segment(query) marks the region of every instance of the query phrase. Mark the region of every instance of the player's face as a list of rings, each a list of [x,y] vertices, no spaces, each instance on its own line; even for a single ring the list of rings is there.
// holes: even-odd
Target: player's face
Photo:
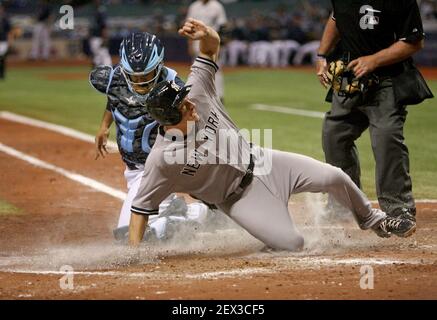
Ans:
[[[195,121],[196,123],[199,119],[194,102],[193,102],[187,98],[186,98],[181,106],[182,118],[182,122]]]
[[[153,70],[153,71],[145,75],[144,74],[138,75],[132,74],[128,74],[128,77],[131,83],[133,90],[134,90],[139,94],[143,95],[149,93],[155,84],[155,80],[157,75],[157,70]]]

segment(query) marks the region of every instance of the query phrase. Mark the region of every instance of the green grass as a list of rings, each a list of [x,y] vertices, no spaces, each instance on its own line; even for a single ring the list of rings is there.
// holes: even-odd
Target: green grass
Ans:
[[[316,111],[327,111],[330,105],[324,102],[325,92],[313,74],[302,71],[243,70],[226,74],[226,106],[232,117],[241,128],[273,129],[273,148],[301,153],[323,160],[323,153],[321,147],[321,133],[322,119],[250,110],[250,105],[257,103],[285,106]],[[106,98],[92,89],[86,79],[57,81],[46,79],[47,75],[83,72],[88,72],[87,67],[74,67],[54,68],[39,68],[10,70],[6,82],[0,82],[0,109],[7,110],[74,128],[92,134],[96,133],[105,105]],[[405,132],[406,142],[410,149],[412,174],[415,194],[417,198],[437,198],[437,132],[435,123],[437,118],[437,100],[426,100],[421,106],[410,107]],[[362,166],[364,191],[371,197],[375,199],[374,184],[374,164],[368,132],[358,141]],[[437,94],[437,81],[428,81],[433,91]]]
[[[5,201],[0,199],[0,217],[5,216],[13,215],[17,215],[22,214],[22,211],[11,204],[10,204]]]

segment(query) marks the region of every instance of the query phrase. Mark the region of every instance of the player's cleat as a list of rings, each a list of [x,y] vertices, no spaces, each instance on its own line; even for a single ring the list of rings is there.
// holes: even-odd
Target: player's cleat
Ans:
[[[416,221],[416,208],[400,208],[396,210],[394,210],[391,214],[390,212],[390,216],[404,219],[408,219],[414,222]]]
[[[127,226],[123,226],[125,227],[120,227],[113,230],[113,235],[116,241],[123,242],[127,240],[128,238],[129,231],[129,227]]]
[[[159,217],[178,216],[180,216],[185,217],[187,213],[188,209],[188,207],[183,197],[179,197],[176,195],[174,195],[171,200],[171,201],[166,207],[161,205],[160,208],[160,212]]]
[[[393,234],[400,237],[408,237],[412,235],[416,230],[416,223],[409,219],[399,218],[395,218],[388,216],[383,220],[381,221],[377,227],[373,228],[373,230],[379,237],[388,238]]]

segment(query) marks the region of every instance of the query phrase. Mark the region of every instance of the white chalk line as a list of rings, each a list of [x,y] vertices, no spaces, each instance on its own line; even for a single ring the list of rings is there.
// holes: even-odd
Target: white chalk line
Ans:
[[[285,263],[290,263],[294,265],[299,264],[306,267],[313,266],[327,266],[350,265],[432,265],[435,261],[428,260],[406,259],[394,259],[372,258],[341,258],[337,259],[329,258],[319,258],[309,257],[282,257],[278,259],[281,260]]]
[[[76,271],[68,272],[49,270],[37,270],[15,269],[10,269],[0,270],[3,273],[22,274],[26,274],[56,276],[70,275],[81,276],[92,276],[115,277],[143,278],[162,279],[179,279],[184,278],[192,280],[201,279],[212,279],[225,278],[237,276],[249,276],[253,274],[268,273],[272,273],[273,271],[266,268],[246,268],[242,269],[235,269],[211,272],[195,273],[185,273],[177,274],[179,273],[151,272],[140,272],[106,271]]]
[[[316,111],[311,111],[303,109],[299,109],[288,107],[281,106],[277,106],[262,104],[254,104],[249,107],[254,110],[263,111],[274,112],[279,113],[296,115],[314,118],[323,119],[325,115],[325,113]]]
[[[74,138],[94,144],[94,136],[63,126],[40,120],[38,120],[6,111],[0,111],[0,118],[19,123],[38,127],[52,131]],[[284,113],[295,114],[312,117],[321,118],[324,114],[321,112],[311,111],[278,106],[273,106],[262,104],[252,104],[253,109],[265,111],[272,111]],[[415,203],[437,203],[437,199],[418,199]],[[116,143],[112,141],[108,141],[108,148],[114,150],[118,150],[118,147]],[[378,204],[377,200],[372,200],[371,204]]]
[[[0,151],[8,155],[18,159],[29,163],[37,167],[52,171],[57,173],[69,179],[91,188],[98,191],[109,195],[116,198],[124,201],[126,197],[126,193],[120,190],[111,187],[93,179],[87,177],[64,169],[26,154],[10,147],[0,143]]]
[[[11,121],[36,127],[45,129],[56,132],[69,137],[94,144],[95,140],[94,136],[84,133],[74,129],[59,125],[39,120],[16,114],[6,111],[0,111],[0,118]],[[107,146],[109,149],[113,149],[118,150],[118,147],[116,143],[112,141],[108,141]]]
[[[27,162],[38,167],[53,171],[66,177],[72,180],[119,199],[124,200],[126,195],[124,192],[110,187],[93,179],[69,171],[23,153],[17,150],[0,143],[0,151],[9,155]],[[433,262],[402,260],[360,259],[332,259],[326,258],[320,259],[316,259],[308,257],[303,258],[286,258],[293,262],[293,266],[297,267],[350,265],[369,264],[383,265],[406,264],[433,264]],[[0,114],[0,118],[16,122],[43,128],[49,130],[90,143],[94,143],[94,137],[73,129],[26,117],[3,111]],[[182,276],[188,279],[213,279],[225,277],[240,276],[247,276],[259,273],[268,273],[277,272],[277,270],[262,268],[246,268],[193,274],[182,274]],[[93,276],[124,276],[138,278],[154,278],[158,277],[163,278],[174,278],[179,275],[151,272],[136,272],[132,273],[128,272],[106,271],[76,271],[72,273],[76,275]],[[323,117],[323,113],[309,111],[282,107],[274,107],[274,110],[267,111],[281,112],[319,118]],[[14,270],[7,269],[0,272],[45,275],[65,275],[65,272],[56,271]],[[415,202],[437,203],[437,200],[431,199],[422,199]],[[107,143],[109,148],[117,148],[117,145],[112,141]],[[257,105],[256,109],[260,110],[265,109],[266,105]],[[290,110],[283,112],[285,109]]]
[[[271,261],[278,264],[272,268],[263,267],[241,268],[211,272],[189,273],[185,273],[147,272],[109,271],[77,271],[67,272],[52,270],[5,269],[0,270],[1,273],[21,274],[56,276],[70,275],[81,276],[123,277],[134,278],[148,278],[154,280],[161,280],[186,279],[191,280],[214,279],[238,277],[250,277],[257,274],[270,274],[289,270],[305,268],[336,267],[334,266],[354,266],[371,265],[384,266],[407,265],[434,265],[435,261],[428,260],[406,259],[359,258],[343,258],[337,259],[333,258],[303,257],[271,257]]]
[[[274,271],[273,269],[267,268],[244,268],[239,269],[227,270],[211,272],[207,272],[195,274],[187,274],[186,273],[185,278],[192,279],[209,279],[226,278],[236,276],[249,276],[254,274],[273,273]]]

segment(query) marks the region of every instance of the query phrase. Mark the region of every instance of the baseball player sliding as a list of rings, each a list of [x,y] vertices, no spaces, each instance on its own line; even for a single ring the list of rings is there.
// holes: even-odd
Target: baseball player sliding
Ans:
[[[305,156],[252,146],[241,134],[217,96],[214,84],[214,76],[218,68],[215,62],[219,53],[220,39],[216,31],[197,20],[188,19],[178,33],[192,40],[200,40],[200,55],[193,63],[186,87],[171,81],[160,82],[150,93],[146,102],[150,116],[160,124],[156,141],[146,163],[139,189],[133,201],[129,235],[130,245],[137,246],[143,237],[149,217],[158,213],[159,204],[172,192],[185,192],[220,209],[255,237],[274,249],[290,250],[294,251],[303,248],[304,241],[288,211],[288,203],[290,195],[302,192],[326,192],[351,210],[360,228],[374,230],[380,237],[388,237],[392,234],[403,237],[413,234],[416,227],[415,222],[407,219],[389,217],[381,210],[372,208],[368,199],[345,173],[340,169]],[[216,152],[221,139],[226,139],[228,153]]]
[[[90,83],[97,90],[107,96],[107,103],[100,129],[96,137],[96,158],[104,157],[107,152],[106,145],[111,124],[115,121],[117,132],[117,143],[122,159],[126,165],[124,175],[127,182],[128,192],[120,214],[118,226],[114,231],[114,235],[117,240],[126,239],[129,225],[131,203],[139,187],[145,163],[157,135],[157,122],[150,117],[144,106],[144,102],[150,90],[158,83],[165,80],[174,81],[183,87],[184,83],[178,76],[175,71],[164,66],[164,48],[157,36],[147,33],[132,33],[123,40],[120,47],[120,64],[113,66],[99,66],[90,73]],[[162,239],[169,237],[168,228],[172,221],[180,223],[186,220],[201,222],[206,218],[208,208],[202,203],[193,203],[187,206],[183,198],[173,195],[163,202],[160,207],[162,215],[150,221],[150,236]]]

